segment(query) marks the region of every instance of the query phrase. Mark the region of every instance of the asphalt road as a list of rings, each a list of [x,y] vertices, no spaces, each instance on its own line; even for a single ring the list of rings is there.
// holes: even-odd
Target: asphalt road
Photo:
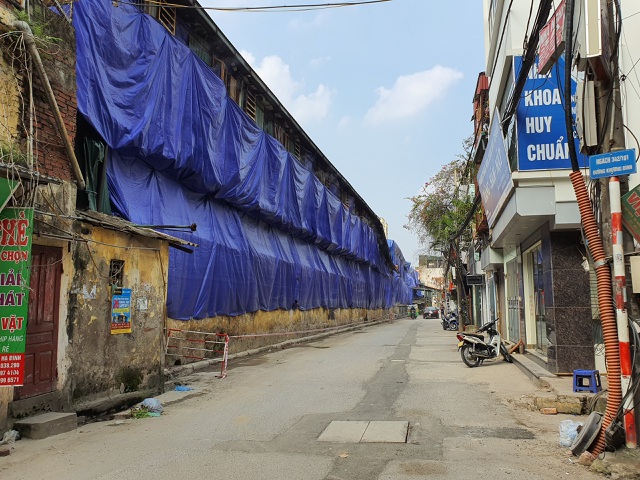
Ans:
[[[497,359],[473,370],[463,365],[456,348],[455,332],[444,332],[436,319],[403,320],[381,324],[231,363],[227,379],[215,379],[215,372],[201,372],[188,378],[198,395],[166,407],[162,417],[86,424],[75,431],[42,440],[20,440],[11,456],[0,459],[0,479],[146,479],[319,480],[506,479],[600,478],[575,462],[558,443],[558,422],[566,416],[545,416],[525,408],[527,398],[537,393],[535,387],[516,366]],[[410,424],[406,443],[335,443],[316,440],[332,421],[406,421]]]

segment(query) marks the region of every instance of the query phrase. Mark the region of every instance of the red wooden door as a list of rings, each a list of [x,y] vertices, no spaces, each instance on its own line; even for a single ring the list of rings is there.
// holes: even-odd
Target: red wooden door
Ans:
[[[17,400],[52,392],[55,388],[57,360],[57,339],[58,335],[60,284],[62,269],[61,261],[62,253],[60,248],[33,245],[32,250],[32,265],[28,308],[24,386],[14,389],[14,399]]]

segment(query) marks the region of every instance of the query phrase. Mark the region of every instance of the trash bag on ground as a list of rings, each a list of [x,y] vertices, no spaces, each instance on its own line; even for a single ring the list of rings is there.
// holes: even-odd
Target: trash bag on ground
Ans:
[[[146,398],[140,405],[145,408],[149,413],[156,413],[160,414],[164,411],[161,403],[158,399],[154,398]]]
[[[559,423],[559,437],[560,445],[564,447],[570,447],[577,436],[579,429],[583,424],[582,422],[578,422],[571,420],[564,420]]]
[[[10,445],[14,444],[16,440],[19,440],[20,436],[18,431],[14,430],[10,430],[5,432],[1,441],[0,440],[0,445]]]

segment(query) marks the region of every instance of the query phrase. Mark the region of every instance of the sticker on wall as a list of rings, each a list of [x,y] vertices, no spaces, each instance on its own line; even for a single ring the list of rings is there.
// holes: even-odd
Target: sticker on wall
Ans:
[[[118,334],[131,333],[131,289],[116,287],[112,287],[111,329],[111,334]]]

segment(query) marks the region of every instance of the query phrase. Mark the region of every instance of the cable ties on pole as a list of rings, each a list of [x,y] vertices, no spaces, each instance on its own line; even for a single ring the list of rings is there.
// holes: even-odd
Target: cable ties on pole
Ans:
[[[609,260],[605,258],[605,259],[598,260],[594,262],[594,268],[597,269],[608,264],[609,262]]]

